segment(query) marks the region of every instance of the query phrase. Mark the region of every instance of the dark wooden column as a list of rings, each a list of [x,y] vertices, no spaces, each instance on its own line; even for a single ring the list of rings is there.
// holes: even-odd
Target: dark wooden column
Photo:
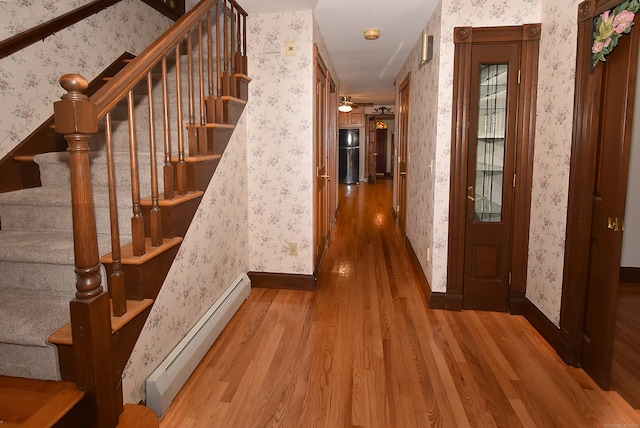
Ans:
[[[74,354],[76,365],[76,384],[87,394],[93,425],[101,427],[112,427],[117,425],[118,418],[122,410],[122,397],[117,394],[118,390],[110,357],[111,351],[111,333],[109,297],[101,285],[101,279],[89,158],[89,140],[92,134],[97,132],[98,126],[95,105],[82,92],[87,89],[88,83],[84,77],[74,74],[67,74],[60,79],[61,86],[68,92],[54,106],[54,119],[57,132],[64,134],[70,155],[72,209],[76,282],[76,298],[71,301],[70,305]]]

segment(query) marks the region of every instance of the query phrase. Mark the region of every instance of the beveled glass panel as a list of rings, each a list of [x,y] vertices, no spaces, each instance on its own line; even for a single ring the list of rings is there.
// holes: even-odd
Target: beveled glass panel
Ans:
[[[480,222],[502,222],[502,204],[504,181],[504,165],[507,109],[507,84],[508,64],[481,64],[479,70],[478,129],[476,152],[477,163],[476,170],[474,220]]]

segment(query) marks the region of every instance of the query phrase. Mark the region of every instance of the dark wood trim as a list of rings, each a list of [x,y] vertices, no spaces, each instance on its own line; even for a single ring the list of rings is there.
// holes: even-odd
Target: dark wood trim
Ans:
[[[454,58],[454,74],[452,132],[450,186],[448,246],[447,293],[462,296],[463,284],[464,258],[464,237],[466,201],[453,195],[466,195],[467,154],[466,145],[469,137],[468,128],[470,110],[468,100],[471,89],[471,73],[472,27],[459,27],[454,29],[454,39],[456,43]]]
[[[143,2],[161,13],[176,22],[180,17],[184,15],[185,11],[185,0],[180,0],[176,1],[176,7],[172,8],[168,6],[161,1],[157,0],[142,0]]]
[[[605,10],[613,8],[619,4],[620,0],[608,0],[604,1],[588,0],[579,5],[578,15],[577,49],[572,142],[570,166],[566,239],[561,303],[560,328],[563,339],[568,345],[566,362],[570,364],[579,364],[581,359],[582,337],[585,309],[592,214],[592,197],[596,164],[596,147],[600,127],[599,116],[600,92],[602,77],[602,67],[597,67],[594,71],[591,66],[591,49],[593,33],[593,18]]]
[[[429,307],[433,309],[441,309],[458,311],[462,310],[462,295],[456,295],[449,293],[433,292],[421,266],[416,253],[408,237],[404,236],[404,241],[405,247],[409,256],[410,261],[418,279],[418,284]]]
[[[539,49],[539,42],[541,34],[541,24],[532,24],[522,26],[522,40],[520,65],[521,75],[521,82],[519,86],[516,136],[517,148],[515,163],[516,187],[514,192],[511,249],[511,278],[510,295],[524,297],[526,290],[529,248],[530,215],[531,211],[531,198],[533,183],[534,155],[536,120],[536,108],[538,77]],[[516,302],[511,298],[512,304]]]
[[[64,136],[54,131],[53,126],[53,114],[41,125],[0,160],[0,193],[33,187],[41,186],[39,166],[32,159],[34,155],[44,153],[67,150],[67,145]],[[85,94],[90,96],[106,83],[106,77],[112,77],[125,67],[128,61],[136,57],[132,53],[125,52],[94,79],[90,82]],[[30,161],[16,159],[17,156]]]
[[[455,311],[462,311],[462,306],[463,298],[462,294],[457,294],[446,292],[447,293],[439,292],[432,292],[429,301],[429,307],[432,309],[437,309]]]
[[[251,281],[252,287],[259,288],[286,289],[309,291],[313,291],[316,289],[317,279],[314,275],[293,274],[283,273],[275,273],[251,271],[247,273]]]
[[[640,283],[640,268],[636,267],[620,267],[620,282],[638,284]]]
[[[4,58],[24,48],[74,24],[117,3],[122,0],[96,0],[92,2],[37,26],[0,42],[0,59]]]
[[[419,286],[425,298],[429,303],[430,297],[432,293],[430,285],[423,270],[416,253],[409,239],[406,235],[404,238],[404,244],[406,249],[409,256],[409,259],[417,277]]]
[[[567,361],[569,360],[568,355],[570,351],[570,347],[560,329],[554,324],[531,302],[526,297],[522,303],[522,314],[527,320],[537,331],[542,337],[556,352],[563,360]]]
[[[541,24],[527,24],[520,26],[494,27],[455,27],[454,32],[455,49],[454,58],[454,75],[450,186],[447,283],[447,294],[451,294],[455,301],[462,300],[464,279],[466,204],[467,168],[468,159],[467,151],[470,111],[469,98],[471,90],[471,57],[473,45],[520,41],[521,45],[520,67],[522,79],[518,89],[517,147],[515,168],[516,184],[514,195],[511,260],[511,296],[518,296],[509,299],[516,307],[526,290],[532,180],[535,139],[535,126],[538,71],[539,42],[541,35]]]

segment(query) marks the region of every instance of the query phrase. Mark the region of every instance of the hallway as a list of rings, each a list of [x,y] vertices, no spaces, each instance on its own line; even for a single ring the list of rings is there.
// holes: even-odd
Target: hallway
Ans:
[[[161,427],[258,427],[275,426],[298,427],[482,427],[569,427],[638,426],[640,415],[615,393],[601,391],[582,370],[566,366],[523,317],[499,313],[469,311],[452,312],[427,309],[391,212],[392,180],[381,180],[376,184],[340,185],[339,213],[315,292],[255,288],[184,387],[161,422]]]

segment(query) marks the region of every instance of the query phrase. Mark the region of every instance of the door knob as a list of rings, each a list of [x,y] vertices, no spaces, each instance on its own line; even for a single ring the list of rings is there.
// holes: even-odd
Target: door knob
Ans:
[[[476,198],[475,195],[475,189],[473,185],[472,185],[468,187],[467,192],[467,199],[473,202],[475,202],[484,198],[484,196],[481,196]]]

